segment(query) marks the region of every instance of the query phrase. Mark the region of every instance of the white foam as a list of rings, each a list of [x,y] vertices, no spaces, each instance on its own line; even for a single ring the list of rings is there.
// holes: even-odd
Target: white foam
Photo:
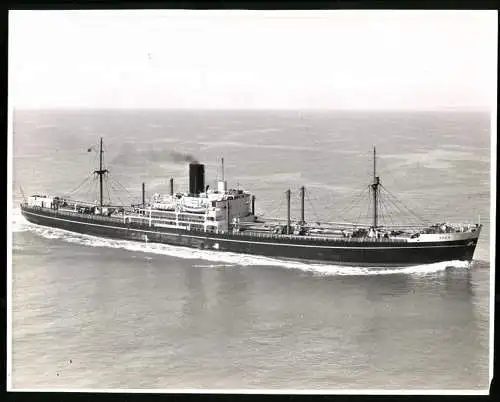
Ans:
[[[22,214],[20,208],[13,208],[12,211],[12,224],[11,228],[13,233],[26,231],[32,229],[37,226],[27,221]]]
[[[233,267],[236,265],[232,264],[194,264],[193,267],[204,268],[222,268]]]
[[[464,261],[452,261],[406,267],[376,267],[341,266],[330,264],[299,262],[261,256],[198,249],[154,243],[143,243],[126,240],[115,240],[80,234],[64,230],[40,226],[29,223],[22,215],[19,208],[13,212],[13,232],[31,231],[47,239],[59,239],[71,243],[92,247],[106,247],[131,251],[156,254],[191,260],[203,260],[216,264],[199,264],[194,266],[205,268],[230,268],[235,266],[244,267],[261,266],[289,268],[309,272],[315,275],[348,275],[352,276],[363,275],[376,275],[399,274],[424,275],[443,271],[450,267],[457,268],[468,268],[468,263]]]

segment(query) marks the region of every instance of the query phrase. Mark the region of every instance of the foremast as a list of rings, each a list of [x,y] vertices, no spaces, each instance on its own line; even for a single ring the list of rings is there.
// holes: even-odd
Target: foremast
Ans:
[[[103,169],[103,140],[101,136],[100,140],[99,161],[99,169],[94,171],[95,174],[99,175],[100,191],[99,197],[100,205],[99,213],[102,214],[103,212],[103,177],[108,171],[107,169]]]
[[[376,170],[376,149],[374,145],[373,150],[373,182],[371,185],[373,197],[373,224],[372,222],[373,229],[376,229],[378,225],[378,205],[379,191],[380,179],[378,175],[377,177]]]

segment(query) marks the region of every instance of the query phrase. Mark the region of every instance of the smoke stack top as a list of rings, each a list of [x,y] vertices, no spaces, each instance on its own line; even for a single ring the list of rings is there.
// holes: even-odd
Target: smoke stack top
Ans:
[[[189,163],[189,191],[190,195],[195,196],[205,191],[205,172],[204,165],[197,163]]]

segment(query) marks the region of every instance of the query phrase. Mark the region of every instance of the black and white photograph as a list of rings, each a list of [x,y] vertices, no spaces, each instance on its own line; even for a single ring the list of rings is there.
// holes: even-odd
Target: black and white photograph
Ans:
[[[178,10],[10,10],[9,15],[8,86],[8,241],[7,388],[13,391],[125,392],[340,393],[488,393],[492,377],[496,181],[497,12],[457,10]]]

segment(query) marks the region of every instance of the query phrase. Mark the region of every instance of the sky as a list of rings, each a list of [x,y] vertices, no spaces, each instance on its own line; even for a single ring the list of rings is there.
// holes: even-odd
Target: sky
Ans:
[[[496,105],[497,71],[497,11],[294,11],[237,11],[111,10],[75,11],[11,11],[9,17],[9,104],[15,108],[80,108],[307,109],[334,109],[487,110]]]

